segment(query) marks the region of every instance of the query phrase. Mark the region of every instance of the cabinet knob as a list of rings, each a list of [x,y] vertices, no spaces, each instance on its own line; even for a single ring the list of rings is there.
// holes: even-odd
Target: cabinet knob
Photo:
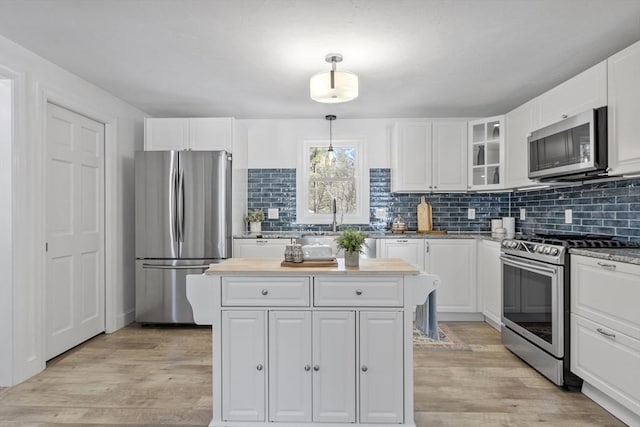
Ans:
[[[263,366],[262,364],[258,364],[256,368],[258,371],[262,371],[263,370]]]
[[[562,117],[564,119],[568,118],[568,115],[566,114],[562,114],[561,118]]]
[[[355,291],[356,295],[362,295],[363,291],[360,289],[358,289]]]
[[[438,188],[437,184],[435,187],[434,185],[434,189],[437,189]]]
[[[307,365],[304,366],[304,370],[308,372],[309,371],[311,370],[311,366],[307,364]]]
[[[314,365],[313,370],[315,371],[319,371],[320,369],[319,365]]]
[[[429,189],[432,189],[432,186],[430,184]]]
[[[366,365],[362,365],[361,370],[363,371],[361,372],[366,372],[368,371],[368,367]]]
[[[266,289],[262,289],[261,294],[264,295],[268,295],[268,290]]]

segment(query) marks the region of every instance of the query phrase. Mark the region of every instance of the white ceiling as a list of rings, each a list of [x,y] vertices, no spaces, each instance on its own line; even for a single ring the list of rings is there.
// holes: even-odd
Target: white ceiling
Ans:
[[[320,118],[331,112],[340,118],[482,116],[504,113],[640,39],[640,0],[227,0],[0,0],[0,34],[155,116],[233,116],[237,118]],[[323,57],[329,52],[343,53],[344,61],[337,67],[360,75],[360,98],[348,103],[329,105],[316,103],[308,97],[309,76],[329,68]]]

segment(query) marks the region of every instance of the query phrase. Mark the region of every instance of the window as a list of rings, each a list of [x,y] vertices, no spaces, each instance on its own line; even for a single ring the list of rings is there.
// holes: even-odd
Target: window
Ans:
[[[333,141],[334,153],[327,152],[329,141],[305,141],[302,145],[302,152],[297,177],[297,224],[330,224],[333,218],[332,211],[333,199],[336,205],[338,223],[353,224],[369,224],[369,179],[364,159],[364,154],[361,141],[351,140],[343,141]]]

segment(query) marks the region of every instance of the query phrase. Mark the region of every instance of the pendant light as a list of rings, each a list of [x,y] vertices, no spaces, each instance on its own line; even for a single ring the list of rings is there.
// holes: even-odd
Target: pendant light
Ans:
[[[345,71],[336,71],[336,64],[344,59],[342,55],[337,53],[326,54],[325,61],[331,64],[331,70],[313,75],[310,80],[310,98],[318,102],[325,103],[340,103],[350,101],[358,97],[358,75]]]
[[[332,122],[338,118],[334,115],[327,115],[326,114],[325,119],[329,121],[330,139],[330,143],[327,151],[329,152],[333,152],[334,150],[332,144]]]

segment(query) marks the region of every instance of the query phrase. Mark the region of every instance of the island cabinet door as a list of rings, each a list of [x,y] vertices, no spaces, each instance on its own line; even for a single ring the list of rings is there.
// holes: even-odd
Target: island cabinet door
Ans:
[[[355,321],[355,313],[339,311],[319,311],[313,313],[312,337],[313,341],[313,422],[332,422],[351,423],[355,422],[356,393],[355,382],[356,375],[355,366],[356,359],[355,348],[356,344]]]
[[[265,421],[266,353],[266,311],[222,311],[222,318],[222,402],[222,418],[226,421]]]
[[[365,423],[403,423],[403,411],[403,316],[402,312],[360,312],[360,362],[359,366],[360,392],[360,422]]]
[[[271,422],[308,422],[312,421],[311,412],[312,399],[311,394],[312,387],[311,322],[311,311],[270,311],[269,316],[269,418]]]

